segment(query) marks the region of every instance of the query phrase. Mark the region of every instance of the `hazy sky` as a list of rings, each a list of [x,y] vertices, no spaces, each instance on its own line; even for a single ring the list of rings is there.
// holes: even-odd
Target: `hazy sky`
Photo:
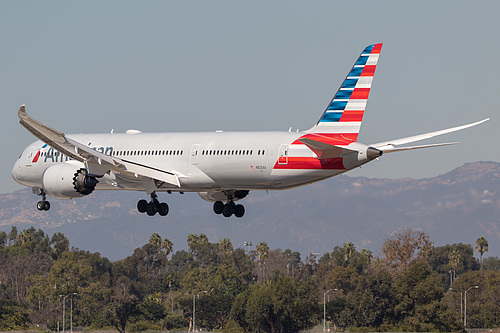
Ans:
[[[457,146],[390,154],[349,174],[354,176],[383,177],[432,177],[456,168],[466,162],[485,160],[499,161],[497,102],[500,89],[500,41],[499,1],[282,1],[70,1],[1,1],[0,6],[0,97],[2,148],[0,192],[5,193],[21,188],[11,179],[11,169],[20,152],[36,138],[17,123],[17,110],[23,102],[33,117],[66,133],[124,131],[131,128],[149,132],[160,131],[269,130],[308,129],[316,122],[365,45],[384,42],[359,140],[368,144],[464,124],[488,117],[493,119],[486,124],[425,142],[463,142]]]

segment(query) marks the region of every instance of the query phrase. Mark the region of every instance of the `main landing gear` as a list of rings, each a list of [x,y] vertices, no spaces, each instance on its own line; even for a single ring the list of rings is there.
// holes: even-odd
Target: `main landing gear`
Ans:
[[[244,216],[245,210],[244,206],[240,204],[235,204],[232,199],[228,199],[228,203],[225,204],[221,201],[216,201],[214,204],[213,209],[216,214],[221,214],[225,217],[229,217],[233,215],[233,213],[236,217],[240,218]]]
[[[50,204],[47,200],[46,202],[46,194],[44,190],[42,189],[38,189],[37,194],[38,195],[42,197],[42,200],[37,202],[37,209],[40,211],[48,211],[50,208]]]
[[[137,204],[137,208],[140,213],[147,213],[147,215],[152,216],[153,216],[157,213],[161,216],[166,216],[169,212],[169,207],[167,203],[160,203],[157,196],[155,192],[151,193],[151,200],[149,203],[145,200],[139,200]]]

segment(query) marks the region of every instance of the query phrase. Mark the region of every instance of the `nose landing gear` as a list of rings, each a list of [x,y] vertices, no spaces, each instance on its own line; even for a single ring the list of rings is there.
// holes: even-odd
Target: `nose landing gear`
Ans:
[[[140,200],[137,204],[137,210],[141,213],[147,213],[148,216],[153,216],[157,213],[161,216],[166,216],[169,212],[169,207],[167,203],[160,203],[157,196],[155,192],[151,193],[151,200],[149,203],[145,200],[144,199]]]

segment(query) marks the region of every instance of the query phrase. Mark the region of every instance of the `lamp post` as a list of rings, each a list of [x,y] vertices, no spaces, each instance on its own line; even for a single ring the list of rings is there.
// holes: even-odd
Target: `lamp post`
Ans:
[[[195,300],[198,296],[199,299],[199,294],[195,294],[194,296],[193,294],[193,332],[196,332],[195,315],[196,311]],[[203,293],[207,293],[209,291],[203,291]]]
[[[73,299],[71,296],[70,301],[71,306],[70,317],[70,332],[73,333],[72,326],[72,319],[73,303]]]
[[[480,287],[477,285],[471,287],[465,291],[464,304],[464,328],[468,327],[467,326],[467,292],[472,289],[477,289]]]
[[[460,308],[461,320],[463,323],[463,292],[458,291],[458,290],[453,288],[449,288],[450,291],[455,291],[460,293]]]
[[[252,247],[252,241],[246,241],[242,244],[247,247],[247,253],[251,252],[250,251],[250,247]]]
[[[77,295],[77,293],[69,293],[71,294],[64,295],[60,295],[58,296],[63,298],[63,333],[65,333],[65,299],[70,296],[73,295]],[[72,319],[72,306],[71,308],[71,321]],[[72,327],[72,324],[71,325]]]
[[[197,295],[193,295],[193,332],[195,332],[195,315],[196,309],[195,304],[195,300],[197,296],[199,297],[198,293]]]
[[[338,289],[334,288],[336,289],[331,289],[325,292],[324,293],[324,311],[323,328],[323,332],[326,332],[326,295],[331,291],[337,291]]]

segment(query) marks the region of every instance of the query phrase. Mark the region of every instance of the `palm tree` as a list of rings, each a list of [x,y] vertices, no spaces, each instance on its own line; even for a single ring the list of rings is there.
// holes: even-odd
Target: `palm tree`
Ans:
[[[202,233],[200,233],[200,235],[198,237],[200,243],[209,243],[209,241],[206,235]]]
[[[196,246],[197,245],[201,244],[205,244],[209,243],[209,241],[206,235],[202,233],[200,233],[200,235],[193,234],[189,234],[187,238],[188,247],[192,252]]]
[[[365,274],[370,266],[370,265],[373,258],[373,253],[369,250],[365,248],[360,251],[361,256],[364,268]]]
[[[256,251],[258,254],[258,259],[261,261],[267,257],[269,253],[269,247],[266,242],[259,242],[256,247]]]
[[[483,254],[488,251],[488,241],[482,236],[476,240],[476,249],[480,254],[480,267],[481,273],[482,275],[483,267]]]
[[[161,236],[157,233],[154,233],[150,236],[149,240],[149,244],[150,244],[157,248],[160,248],[162,244],[162,240]]]
[[[255,250],[256,250],[259,261],[259,264],[261,272],[261,279],[265,278],[264,277],[264,271],[263,260],[268,257],[269,251],[269,247],[266,242],[259,242],[256,247]],[[264,264],[265,266],[265,261]]]
[[[162,243],[162,248],[166,256],[167,256],[172,252],[174,244],[173,242],[166,238],[165,238]]]
[[[460,263],[462,258],[460,253],[459,251],[455,249],[456,250],[451,251],[448,256],[449,258],[449,264],[450,266],[453,270],[453,279],[457,278],[456,277],[456,270],[458,267],[459,263]]]
[[[187,238],[188,247],[192,252],[193,248],[193,245],[197,242],[198,238],[198,236],[194,234],[189,234]]]
[[[225,238],[224,236],[224,238],[220,240],[219,247],[222,254],[226,255],[230,253],[233,251],[233,247],[232,243],[229,238]]]
[[[346,262],[350,261],[349,260],[349,259],[355,251],[356,249],[353,243],[352,242],[348,242],[343,244],[343,248],[342,248],[344,252]]]

